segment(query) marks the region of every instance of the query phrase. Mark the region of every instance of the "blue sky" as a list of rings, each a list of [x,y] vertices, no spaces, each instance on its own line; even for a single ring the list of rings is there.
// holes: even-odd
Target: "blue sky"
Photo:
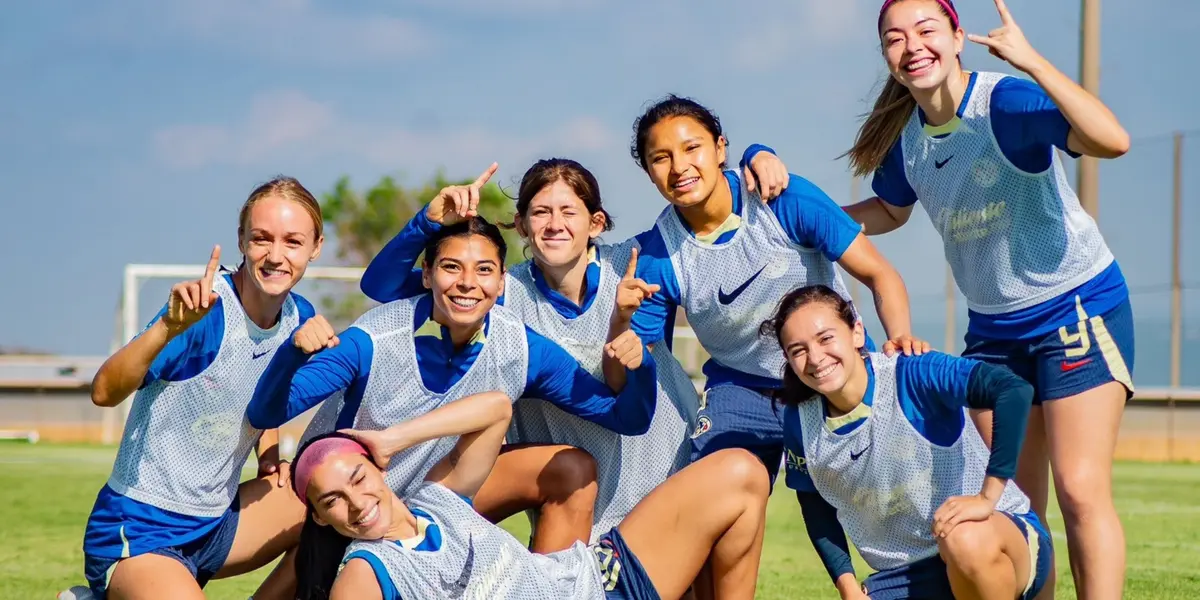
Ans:
[[[762,0],[738,3],[661,0],[637,6],[590,0],[410,0],[403,2],[316,3],[304,0],[120,0],[104,3],[18,3],[0,24],[0,72],[6,85],[0,107],[0,177],[5,195],[0,248],[10,258],[1,272],[9,293],[0,294],[0,344],[72,354],[105,354],[111,342],[123,267],[126,263],[202,263],[215,242],[226,248],[224,263],[235,263],[236,212],[250,189],[278,172],[294,175],[319,194],[345,173],[362,187],[389,173],[417,183],[442,167],[452,175],[472,176],[494,159],[500,162],[499,182],[511,186],[534,158],[560,154],[578,159],[597,173],[620,240],[649,226],[663,201],[628,155],[630,126],[645,103],[670,91],[692,96],[719,112],[736,156],[750,142],[764,142],[777,148],[792,170],[814,181],[842,204],[851,200],[846,162],[835,159],[847,146],[884,73],[873,30],[877,0]],[[1169,278],[1170,140],[1160,136],[1174,129],[1198,129],[1195,80],[1174,75],[1194,71],[1200,54],[1184,40],[1198,32],[1200,4],[1187,0],[1110,2],[1104,3],[1102,95],[1136,139],[1132,153],[1102,167],[1102,227],[1135,290],[1154,290]],[[898,232],[875,240],[907,279],[917,319],[937,323],[943,312],[940,244],[923,213]],[[1008,0],[1009,8],[1036,48],[1071,76],[1078,70],[1078,1]],[[1000,22],[991,1],[959,2],[966,30],[983,34]],[[1139,293],[1134,300],[1139,319],[1164,317],[1169,303],[1166,293]],[[1013,71],[972,44],[964,57],[969,68]],[[1195,185],[1188,182],[1185,230],[1200,231]],[[145,318],[166,297],[164,287],[143,293]],[[1189,171],[1200,165],[1199,135],[1190,137]],[[1185,265],[1185,278],[1200,284],[1200,265]],[[1200,291],[1187,301],[1193,315],[1200,313]],[[1195,237],[1185,240],[1185,254],[1197,257]],[[318,264],[335,264],[331,251]]]

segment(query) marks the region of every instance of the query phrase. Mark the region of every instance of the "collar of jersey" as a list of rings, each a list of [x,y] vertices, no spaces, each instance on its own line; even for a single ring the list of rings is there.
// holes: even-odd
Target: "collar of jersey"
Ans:
[[[440,546],[440,527],[432,520],[432,516],[420,509],[409,507],[416,520],[416,534],[411,537],[394,541],[397,545],[409,550],[437,550]]]
[[[838,435],[845,435],[855,430],[870,417],[872,410],[875,380],[873,368],[869,358],[863,362],[868,374],[867,387],[865,391],[863,401],[854,409],[848,413],[839,417],[828,417],[828,405],[823,403],[823,410],[825,414],[825,425],[828,431]]]
[[[926,121],[924,112],[918,106],[918,114],[925,134],[931,137],[944,137],[955,131],[961,124],[961,118],[970,99],[973,92],[977,77],[977,72],[971,71],[969,74],[969,79],[966,90],[953,118],[945,124],[938,126],[929,125]]]
[[[425,294],[418,301],[414,309],[414,319],[413,324],[414,338],[428,336],[442,341],[449,346],[452,342],[448,328],[433,320],[432,315],[433,300],[431,294]],[[469,341],[464,349],[479,344],[485,343],[490,325],[490,311],[485,317],[484,324]]]
[[[675,209],[678,220],[689,234],[699,242],[711,245],[721,244],[730,241],[742,223],[742,209],[741,186],[740,181],[734,172],[727,170],[723,173],[730,187],[732,198],[732,211],[725,221],[712,232],[705,235],[697,235],[692,229],[677,207]]]
[[[584,296],[582,305],[578,305],[550,286],[547,282],[542,272],[535,261],[530,261],[530,269],[536,287],[555,309],[559,314],[567,318],[578,317],[588,310],[597,293],[600,276],[600,266],[597,250],[594,244],[589,244],[588,253],[588,264],[584,276]]]

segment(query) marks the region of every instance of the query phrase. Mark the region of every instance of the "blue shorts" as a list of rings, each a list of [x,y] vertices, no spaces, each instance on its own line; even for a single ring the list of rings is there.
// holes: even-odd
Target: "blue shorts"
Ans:
[[[1120,382],[1126,389],[1126,399],[1131,398],[1134,388],[1132,378],[1134,359],[1134,326],[1131,304],[1126,300],[1104,314],[1090,316],[1078,309],[1080,319],[1077,323],[1033,339],[1007,340],[988,338],[969,333],[965,336],[966,348],[961,356],[1007,367],[1035,387],[1035,404],[1076,395],[1112,381]]]
[[[598,541],[590,546],[597,560],[607,600],[659,600],[660,596],[652,582],[637,558],[629,549],[618,529],[615,527],[599,537]]]
[[[164,556],[174,559],[185,566],[203,589],[209,580],[224,566],[233,545],[240,517],[240,502],[236,497],[230,509],[221,518],[220,523],[207,534],[193,541],[180,545],[152,549],[145,553]],[[103,600],[106,596],[109,581],[118,562],[129,557],[113,558],[95,556],[85,552],[84,561],[84,574],[90,588],[97,600]]]
[[[944,600],[953,598],[946,565],[939,554],[903,566],[873,573],[862,584],[872,600]],[[1033,512],[1021,515],[1004,514],[1012,520],[1021,531],[1030,545],[1031,571],[1029,581],[1021,582],[1022,592],[1019,600],[1032,600],[1043,588],[1050,574],[1053,555],[1052,537]]]
[[[772,488],[781,466],[784,448],[783,421],[783,406],[777,403],[767,394],[768,390],[751,389],[731,384],[720,384],[706,390],[701,397],[700,408],[697,415],[697,426],[691,437],[691,463],[708,455],[727,448],[743,448],[755,454],[767,468]]]

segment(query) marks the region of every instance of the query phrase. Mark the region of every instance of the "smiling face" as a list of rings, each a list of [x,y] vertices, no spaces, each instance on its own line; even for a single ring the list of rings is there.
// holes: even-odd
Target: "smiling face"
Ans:
[[[886,63],[893,77],[912,92],[929,92],[942,86],[949,77],[960,75],[961,67],[958,57],[963,50],[964,32],[953,24],[942,5],[935,0],[900,0],[889,7],[882,18],[880,28],[881,42]]]
[[[660,120],[649,129],[643,154],[648,175],[663,197],[676,207],[685,208],[700,204],[707,200],[723,177],[722,166],[726,158],[726,146],[724,137],[716,137],[699,121],[689,116],[675,116]]]
[[[452,329],[463,329],[480,327],[499,296],[503,294],[504,278],[499,247],[487,237],[479,234],[465,234],[446,238],[438,245],[436,255],[428,262],[423,274],[424,286],[432,291],[434,320]]]
[[[850,326],[831,303],[818,301],[808,303],[795,309],[787,318],[780,332],[780,341],[789,366],[804,385],[824,396],[839,392],[864,365],[860,350],[866,341],[860,322]]]
[[[606,218],[603,212],[590,213],[585,203],[565,180],[559,179],[544,187],[533,196],[524,215],[518,215],[516,224],[520,235],[530,241],[534,257],[540,265],[556,267],[574,263],[586,254],[590,240],[599,236],[604,229]]]
[[[268,195],[257,200],[249,207],[240,231],[239,246],[245,258],[246,271],[251,275],[249,279],[258,290],[269,297],[277,297],[288,293],[302,278],[309,263],[319,257],[323,241],[319,234],[312,215],[300,203],[278,195]]]
[[[390,526],[393,516],[392,493],[386,484],[382,473],[365,455],[354,453],[340,453],[327,458],[314,468],[310,477],[306,492],[317,525],[332,526],[339,534],[354,539],[370,540],[383,538]]]

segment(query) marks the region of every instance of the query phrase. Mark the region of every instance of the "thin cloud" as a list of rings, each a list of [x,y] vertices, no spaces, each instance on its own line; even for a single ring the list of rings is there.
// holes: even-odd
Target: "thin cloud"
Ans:
[[[449,131],[417,131],[399,125],[363,122],[338,114],[330,105],[317,101],[298,91],[284,90],[261,94],[253,100],[245,118],[231,124],[188,123],[169,126],[154,132],[151,143],[155,158],[168,167],[185,170],[217,165],[248,166],[269,163],[281,158],[311,160],[333,157],[350,158],[375,166],[393,168],[397,165],[421,169],[443,164],[472,166],[496,160],[519,161],[552,152],[608,151],[618,148],[620,142],[604,124],[592,117],[574,118],[543,132],[532,134],[513,134],[480,127],[470,127]]]
[[[387,61],[412,58],[436,46],[436,37],[416,21],[383,15],[364,15],[334,12],[308,0],[177,0],[170,2],[150,2],[146,0],[127,0],[100,12],[82,13],[73,30],[80,35],[144,48],[182,38],[192,40],[238,56],[249,54],[285,62],[302,62],[306,64],[334,65]]]

